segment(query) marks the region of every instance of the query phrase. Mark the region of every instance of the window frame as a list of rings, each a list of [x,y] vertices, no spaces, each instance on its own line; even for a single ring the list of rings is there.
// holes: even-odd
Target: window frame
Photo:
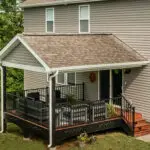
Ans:
[[[76,72],[71,72],[75,74],[75,84],[69,84],[68,81],[68,74],[70,73],[64,73],[64,83],[59,83],[58,80],[58,74],[56,77],[56,84],[61,85],[76,85]]]
[[[90,33],[90,5],[79,5],[79,20],[78,18],[79,22],[79,33],[83,34]],[[81,19],[80,15],[81,13],[81,7],[88,7],[88,19]],[[82,20],[88,20],[88,32],[81,32],[81,25],[80,21]]]
[[[51,7],[49,8],[45,8],[45,32],[48,33],[55,33],[55,9]],[[48,13],[46,12],[49,10],[53,10],[53,31],[48,31],[47,28],[47,20],[48,22],[47,17]]]

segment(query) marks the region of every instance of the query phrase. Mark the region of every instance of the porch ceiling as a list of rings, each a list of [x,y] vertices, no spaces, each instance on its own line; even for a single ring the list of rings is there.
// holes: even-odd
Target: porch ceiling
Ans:
[[[60,71],[77,71],[87,69],[85,70],[96,69],[113,69],[137,67],[144,65],[150,62],[148,61],[138,53],[120,40],[112,34],[89,34],[77,35],[66,34],[62,35],[58,34],[52,35],[43,35],[23,34],[21,35],[17,35],[15,40],[7,45],[2,51],[0,55],[0,58],[3,64],[5,58],[8,56],[11,51],[10,47],[18,40],[22,43],[39,63],[44,67],[47,72],[59,70]]]

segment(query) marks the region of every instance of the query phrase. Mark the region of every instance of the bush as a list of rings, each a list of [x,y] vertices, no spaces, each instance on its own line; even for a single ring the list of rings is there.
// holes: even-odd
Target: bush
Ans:
[[[118,116],[117,115],[117,114],[113,105],[111,104],[107,104],[107,117],[110,118]]]

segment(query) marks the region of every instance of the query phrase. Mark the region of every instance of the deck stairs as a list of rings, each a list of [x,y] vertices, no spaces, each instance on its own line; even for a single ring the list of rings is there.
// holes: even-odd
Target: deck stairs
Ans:
[[[141,113],[135,113],[135,125],[134,136],[136,137],[143,136],[149,134],[150,134],[150,123],[146,122],[146,121],[143,117]]]

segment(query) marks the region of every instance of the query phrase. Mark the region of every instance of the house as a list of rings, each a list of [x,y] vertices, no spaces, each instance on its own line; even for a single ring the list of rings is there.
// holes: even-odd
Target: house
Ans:
[[[49,137],[49,146],[55,146],[57,140],[62,140],[71,136],[75,136],[84,131],[91,133],[120,127],[130,134],[137,136],[150,133],[149,126],[145,121],[150,121],[150,64],[150,23],[149,19],[150,9],[150,0],[114,0],[44,0],[26,0],[20,5],[24,10],[24,33],[13,38],[0,53],[1,66],[2,96],[1,110],[2,118],[2,132],[5,130],[6,120],[13,122],[22,127],[25,132],[36,130],[43,133]],[[9,100],[6,99],[6,67],[20,68],[24,70],[24,91],[18,98],[16,94],[9,93]],[[6,108],[6,101],[13,100],[12,108]]]

